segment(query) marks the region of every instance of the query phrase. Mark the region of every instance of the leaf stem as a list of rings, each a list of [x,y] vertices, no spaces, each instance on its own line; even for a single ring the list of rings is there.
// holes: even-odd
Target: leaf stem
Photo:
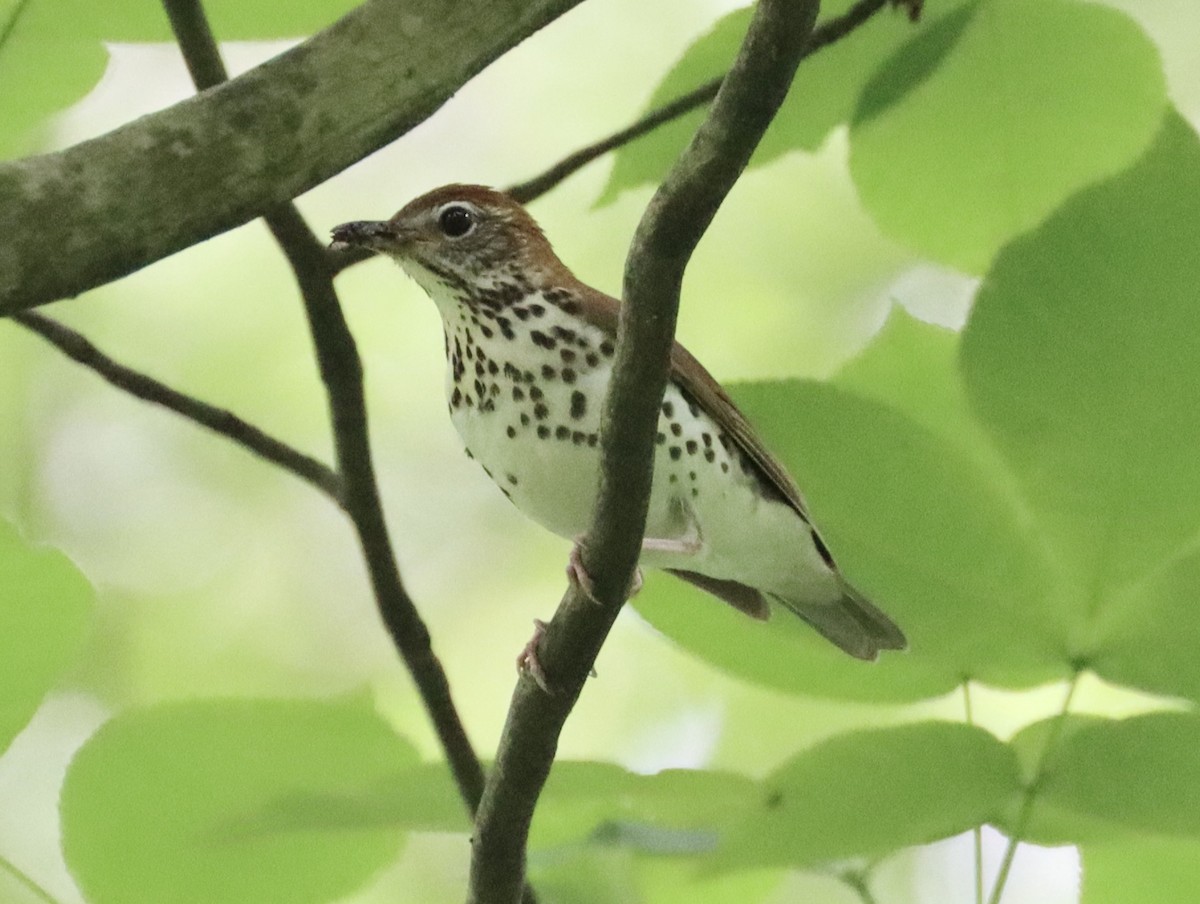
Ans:
[[[1009,838],[991,894],[987,904],[999,904],[1019,846],[1028,827],[1037,795],[1045,779],[1050,758],[1054,753],[1063,732],[1073,698],[1079,683],[1081,671],[1077,669],[1072,676],[1060,709],[1043,746]]]
[[[984,904],[983,849],[982,826],[975,826],[972,831],[973,839],[974,882],[975,904]],[[966,725],[972,726],[976,724],[974,719],[973,706],[969,678],[964,678],[961,686],[962,690]]]
[[[0,868],[7,872],[33,895],[46,904],[59,904],[58,900],[51,895],[48,891],[6,857],[0,854]]]
[[[876,899],[870,889],[868,879],[867,871],[848,871],[839,873],[837,877],[840,881],[857,894],[863,904],[877,904]]]

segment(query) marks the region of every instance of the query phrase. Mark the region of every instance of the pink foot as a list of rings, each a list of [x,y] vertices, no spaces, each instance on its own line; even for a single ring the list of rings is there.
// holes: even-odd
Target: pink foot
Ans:
[[[576,538],[569,554],[566,572],[568,579],[571,584],[580,588],[589,600],[598,604],[594,591],[594,584],[582,562],[581,553],[583,546],[581,538]]]
[[[582,537],[576,537],[570,552],[566,572],[569,581],[580,588],[589,600],[599,605],[601,604],[595,595],[594,584],[582,562],[581,553],[584,545]],[[644,583],[640,567],[634,571],[625,599],[630,599],[640,591]]]
[[[546,623],[538,619],[534,619],[535,630],[533,635],[517,657],[516,663],[518,672],[522,674],[528,674],[542,690],[548,694],[552,693],[549,686],[546,675],[539,661],[537,654],[537,647],[546,631]]]
[[[640,568],[635,568],[627,595],[626,600],[631,599],[637,595],[643,587],[644,583],[642,572]]]

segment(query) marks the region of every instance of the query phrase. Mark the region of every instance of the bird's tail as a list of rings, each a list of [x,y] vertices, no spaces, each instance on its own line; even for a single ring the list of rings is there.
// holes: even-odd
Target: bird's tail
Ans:
[[[828,640],[850,655],[863,660],[875,660],[881,650],[902,650],[907,648],[907,640],[897,625],[886,615],[848,585],[843,585],[841,597],[834,602],[823,604],[795,601],[776,595],[772,597],[800,617]]]

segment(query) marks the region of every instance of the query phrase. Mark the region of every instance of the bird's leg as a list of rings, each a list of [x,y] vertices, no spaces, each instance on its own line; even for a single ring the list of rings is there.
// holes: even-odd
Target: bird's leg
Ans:
[[[569,581],[580,588],[588,599],[595,603],[600,604],[595,594],[594,582],[588,573],[582,562],[581,553],[585,544],[583,535],[575,538],[568,560],[566,571]],[[625,596],[626,600],[636,595],[643,585],[643,579],[640,568],[635,569]]]
[[[703,548],[703,541],[698,524],[690,507],[681,500],[675,500],[679,513],[686,526],[683,534],[675,538],[661,538],[649,537],[643,538],[641,549],[643,553],[649,552],[693,556]],[[566,570],[569,581],[578,586],[592,602],[599,602],[595,595],[593,582],[582,562],[581,553],[585,544],[583,536],[576,536],[570,553]],[[643,578],[640,568],[635,570],[625,599],[633,598],[643,586]]]
[[[703,540],[698,523],[690,506],[683,501],[677,499],[674,504],[678,511],[680,518],[685,523],[685,530],[681,536],[672,538],[644,538],[642,542],[642,553],[651,552],[681,555],[696,555],[703,547]]]
[[[547,629],[547,624],[541,620],[534,618],[535,629],[534,634],[518,656],[516,661],[517,669],[520,674],[528,674],[543,692],[551,695],[555,693],[551,688],[545,671],[540,662],[537,652],[538,646]],[[597,677],[597,672],[593,667],[589,673],[590,677]]]

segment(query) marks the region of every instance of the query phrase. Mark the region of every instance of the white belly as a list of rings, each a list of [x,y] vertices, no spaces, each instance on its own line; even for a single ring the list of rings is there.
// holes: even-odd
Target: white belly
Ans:
[[[513,324],[516,339],[479,342],[479,321],[448,330],[449,367],[446,386],[451,418],[468,452],[520,510],[547,529],[569,540],[581,536],[589,529],[598,491],[600,410],[611,369],[611,343],[597,330],[591,332],[572,321],[570,338],[555,340],[549,354],[533,360],[528,353],[530,324]],[[746,584],[794,598],[824,598],[837,584],[815,549],[808,525],[786,504],[763,496],[758,479],[733,443],[706,414],[692,406],[675,385],[669,385],[660,415],[652,491],[645,536],[671,540],[699,531],[700,547],[689,553],[648,551],[641,561],[648,567],[682,569]],[[550,312],[537,323],[539,337],[552,336],[555,323]]]

